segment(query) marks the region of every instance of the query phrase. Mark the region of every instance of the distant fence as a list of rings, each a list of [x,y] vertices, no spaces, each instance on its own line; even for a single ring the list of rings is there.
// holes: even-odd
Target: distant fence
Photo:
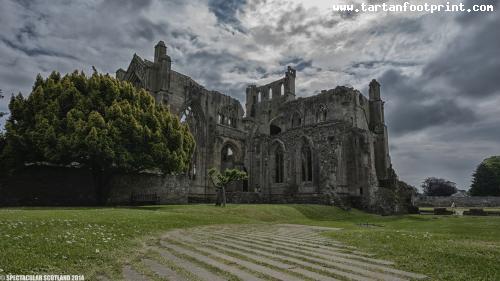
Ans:
[[[450,207],[454,202],[456,207],[500,207],[500,197],[488,196],[480,196],[462,197],[440,196],[416,196],[414,199],[414,205],[418,207]]]

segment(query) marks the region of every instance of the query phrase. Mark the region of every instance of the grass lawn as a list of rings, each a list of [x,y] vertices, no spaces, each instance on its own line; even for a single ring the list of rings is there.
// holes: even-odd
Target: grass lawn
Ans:
[[[218,208],[211,205],[184,205],[180,206],[158,206],[131,208],[30,208],[0,209],[0,273],[25,274],[84,274],[89,281],[99,272],[106,272],[117,277],[121,269],[120,264],[133,259],[142,254],[136,250],[151,237],[169,229],[210,224],[235,223],[293,223],[340,227],[344,230],[324,234],[375,254],[382,258],[393,260],[400,269],[427,274],[434,280],[500,280],[500,217],[466,217],[419,215],[381,217],[354,210],[346,212],[333,207],[313,205],[229,205],[225,208]]]

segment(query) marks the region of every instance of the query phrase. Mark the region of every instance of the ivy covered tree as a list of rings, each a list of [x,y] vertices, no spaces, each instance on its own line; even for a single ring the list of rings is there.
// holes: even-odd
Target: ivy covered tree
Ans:
[[[95,72],[90,77],[76,71],[63,77],[55,71],[45,80],[39,74],[34,84],[32,93],[26,98],[20,94],[12,97],[9,106],[11,114],[6,123],[6,145],[2,157],[11,167],[22,166],[30,162],[47,162],[60,165],[79,164],[92,172],[98,201],[102,204],[106,202],[109,191],[106,187],[107,180],[116,172],[139,172],[147,169],[158,170],[164,173],[181,173],[187,170],[195,146],[194,139],[190,133],[187,126],[180,123],[177,117],[173,116],[165,106],[156,103],[153,97],[144,90],[135,88],[129,83]]]
[[[210,178],[216,189],[216,206],[220,206],[225,207],[226,205],[226,189],[227,185],[233,182],[247,179],[247,175],[246,172],[236,169],[225,169],[223,173],[219,172],[216,168],[211,168],[208,172]]]
[[[469,191],[470,195],[475,196],[500,196],[500,156],[492,156],[482,161],[477,168],[473,175],[473,181],[471,187]]]

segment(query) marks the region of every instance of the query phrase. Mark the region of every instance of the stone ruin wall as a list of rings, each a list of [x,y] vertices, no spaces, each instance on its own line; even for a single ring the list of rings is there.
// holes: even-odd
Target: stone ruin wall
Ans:
[[[296,98],[295,80],[296,71],[288,66],[283,78],[261,86],[251,85],[246,89],[246,116],[241,105],[236,99],[215,91],[209,91],[189,77],[171,69],[171,60],[167,53],[165,44],[161,41],[155,48],[154,62],[144,60],[135,54],[126,72],[121,69],[117,71],[117,78],[131,82],[151,92],[157,100],[167,104],[181,120],[187,122],[196,140],[197,146],[192,165],[188,175],[191,184],[189,192],[192,201],[210,200],[215,192],[207,175],[207,170],[212,167],[225,168],[238,168],[249,172],[249,181],[233,184],[229,192],[251,192],[259,195],[246,198],[258,198],[263,202],[282,202],[297,201],[313,203],[323,203],[352,197],[365,208],[374,209],[388,198],[379,189],[393,187],[397,178],[390,164],[387,136],[379,84],[374,79],[370,84],[369,99],[353,88],[339,87],[305,98]],[[305,143],[311,150],[312,179],[302,180],[301,150]],[[284,152],[282,180],[277,182],[273,164],[276,160],[273,150],[279,146]],[[231,196],[235,198],[244,198],[240,196]]]

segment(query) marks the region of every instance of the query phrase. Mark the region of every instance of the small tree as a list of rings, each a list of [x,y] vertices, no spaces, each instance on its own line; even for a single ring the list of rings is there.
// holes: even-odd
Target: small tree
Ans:
[[[226,203],[226,188],[229,183],[237,181],[244,180],[248,178],[246,172],[235,169],[227,169],[221,174],[217,168],[211,168],[208,173],[216,189],[216,206],[220,206],[225,207]]]
[[[118,80],[108,75],[103,75],[96,72],[90,77],[76,71],[63,77],[55,71],[45,80],[38,74],[31,94],[26,99],[21,95],[13,96],[9,105],[11,114],[6,124],[6,145],[1,159],[9,159],[13,166],[22,166],[26,163],[35,162],[47,162],[60,165],[68,165],[76,162],[92,172],[97,201],[101,204],[106,203],[109,192],[107,182],[115,172],[138,172],[148,169],[159,170],[164,173],[183,172],[188,169],[195,144],[187,126],[180,123],[177,117],[171,115],[167,107],[156,103],[153,97],[143,89],[138,89],[129,83]]]
[[[470,195],[475,196],[500,196],[500,156],[493,156],[483,160],[477,168],[473,175],[473,182],[469,191]]]
[[[449,196],[457,192],[456,183],[440,178],[432,177],[428,177],[430,178],[425,179],[421,186],[423,189],[425,195],[430,196]]]

